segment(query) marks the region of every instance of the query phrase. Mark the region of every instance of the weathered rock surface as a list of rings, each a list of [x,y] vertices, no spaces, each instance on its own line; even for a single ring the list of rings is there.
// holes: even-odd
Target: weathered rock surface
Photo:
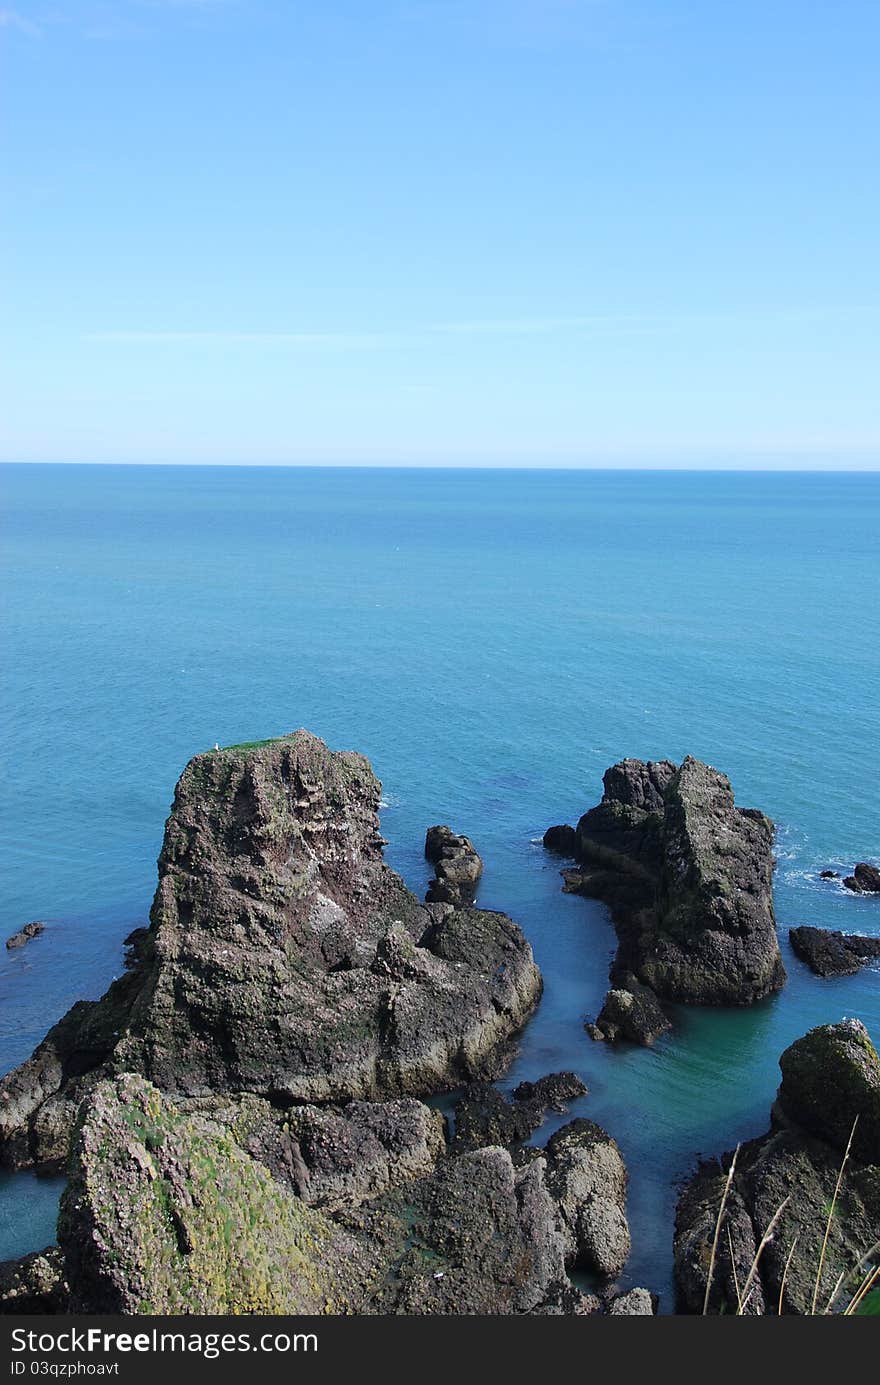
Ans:
[[[70,1183],[58,1222],[63,1268],[73,1288],[72,1311],[167,1313],[585,1313],[599,1311],[598,1302],[573,1287],[567,1271],[577,1266],[610,1278],[620,1272],[630,1245],[625,1212],[626,1172],[614,1141],[590,1121],[573,1122],[554,1135],[546,1150],[529,1149],[519,1163],[499,1145],[446,1155],[439,1116],[416,1102],[352,1103],[341,1111],[306,1108],[274,1113],[261,1098],[173,1100],[136,1075],[124,1075],[100,1082],[83,1108]],[[279,1157],[271,1126],[299,1149],[290,1161]]]
[[[548,850],[564,856],[574,856],[576,851],[577,836],[573,826],[565,824],[548,827],[543,837],[543,846]]]
[[[655,1314],[656,1306],[654,1296],[645,1288],[637,1287],[612,1299],[607,1312],[613,1316],[650,1316]]]
[[[143,1078],[129,1074],[99,1083],[86,1107],[59,1219],[59,1241],[70,1280],[72,1311],[159,1314],[261,1314],[344,1312],[358,1295],[370,1268],[361,1245],[276,1182],[266,1168],[243,1152],[228,1130],[199,1116],[182,1114]]]
[[[33,921],[26,924],[19,930],[8,938],[6,942],[6,948],[12,950],[21,947],[44,932],[46,924],[40,921]]]
[[[783,1076],[770,1132],[740,1148],[719,1241],[710,1299],[711,1311],[734,1312],[762,1239],[779,1213],[774,1234],[762,1252],[745,1312],[756,1314],[782,1312],[800,1314],[811,1312],[829,1211],[854,1122],[858,1118],[835,1207],[817,1294],[818,1311],[842,1310],[865,1271],[862,1259],[880,1239],[880,1062],[864,1027],[856,1020],[816,1028],[790,1046],[779,1061]],[[682,1192],[677,1211],[674,1256],[680,1306],[686,1312],[702,1312],[711,1247],[732,1154],[726,1154],[719,1164],[703,1164]]]
[[[856,974],[865,963],[880,956],[880,939],[805,926],[789,929],[789,936],[793,951],[802,960],[819,976],[828,977]]]
[[[859,893],[880,893],[880,868],[867,862],[861,862],[855,866],[853,875],[844,878],[843,883],[849,890]]]
[[[595,1024],[586,1026],[589,1033],[597,1039],[606,1039],[613,1042],[622,1039],[650,1047],[658,1037],[672,1028],[671,1022],[652,990],[638,982],[634,977],[628,977],[629,986],[609,990]]]
[[[568,1239],[568,1263],[580,1269],[591,1270],[603,1276],[614,1277],[622,1270],[630,1251],[630,1234],[625,1212],[627,1176],[625,1165],[616,1142],[600,1127],[589,1120],[577,1119],[558,1130],[548,1142],[546,1149],[547,1168],[546,1183],[559,1208]]]
[[[549,1109],[564,1111],[570,1101],[587,1093],[587,1088],[574,1073],[551,1074],[535,1082],[523,1082],[512,1092],[512,1100],[508,1100],[497,1088],[487,1084],[473,1084],[465,1089],[455,1108],[455,1133],[453,1148],[459,1151],[470,1150],[489,1145],[509,1146],[523,1141],[541,1125]]]
[[[43,1250],[27,1255],[19,1259],[0,1263],[0,1314],[58,1314],[69,1312],[69,1291],[63,1258],[58,1246],[51,1246]]]
[[[469,838],[452,832],[448,826],[438,825],[429,828],[426,835],[425,856],[435,867],[435,878],[430,882],[426,896],[427,902],[458,905],[472,904],[483,870],[483,862]]]
[[[164,1092],[191,1097],[228,1092],[249,1092],[285,1102],[329,1102],[427,1093],[496,1073],[508,1042],[536,1006],[542,982],[521,931],[505,915],[469,908],[422,906],[383,860],[377,814],[380,786],[362,755],[334,752],[303,730],[275,741],[198,755],[181,776],[166,829],[149,932],[132,940],[133,964],[99,1002],[80,1002],[53,1028],[31,1058],[0,1082],[0,1159],[7,1164],[47,1163],[65,1158],[78,1104],[102,1075],[122,1071],[140,1072]]]
[[[866,1162],[880,1163],[880,1062],[865,1026],[858,1020],[848,1019],[833,1025],[825,1025],[812,1030],[785,1050],[780,1060],[782,1080],[779,1092],[779,1104],[790,1119],[835,1148],[844,1149],[857,1121],[852,1140],[852,1153]]]
[[[785,978],[776,932],[772,895],[772,824],[760,811],[736,808],[729,780],[717,770],[689,756],[678,768],[671,761],[649,762],[626,760],[605,772],[603,801],[583,816],[577,826],[578,869],[564,872],[565,888],[602,899],[610,906],[620,945],[610,976],[615,988],[629,989],[624,978],[630,974],[665,1000],[699,1004],[748,1004],[783,986]]]

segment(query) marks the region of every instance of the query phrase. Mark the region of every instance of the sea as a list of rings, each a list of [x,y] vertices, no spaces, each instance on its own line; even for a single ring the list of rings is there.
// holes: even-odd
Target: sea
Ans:
[[[836,473],[8,465],[2,468],[2,930],[44,920],[45,933],[19,950],[0,949],[0,1071],[21,1062],[74,1000],[99,996],[122,967],[122,938],[148,917],[165,819],[179,772],[194,753],[308,727],[334,747],[364,751],[383,784],[382,826],[389,860],[417,893],[425,889],[424,829],[441,821],[470,836],[486,862],[478,902],[510,913],[532,942],[546,989],[502,1086],[567,1068],[582,1076],[589,1093],[532,1137],[538,1143],[573,1114],[596,1120],[616,1138],[627,1162],[633,1251],[621,1285],[643,1284],[660,1295],[660,1312],[673,1311],[672,1240],[676,1191],[697,1162],[767,1130],[782,1049],[812,1026],[857,1015],[880,1042],[880,968],[872,964],[850,979],[818,979],[790,952],[788,928],[802,923],[880,936],[880,897],[857,897],[819,874],[880,858],[880,474]],[[574,821],[601,797],[603,770],[625,756],[679,759],[690,752],[728,773],[740,805],[760,807],[777,823],[775,901],[788,984],[778,996],[746,1009],[679,1008],[673,1032],[650,1049],[593,1043],[583,1028],[601,1007],[616,940],[604,905],[561,893],[560,862],[540,846],[547,825]],[[9,1173],[0,1176],[0,1259],[51,1243],[62,1180]]]

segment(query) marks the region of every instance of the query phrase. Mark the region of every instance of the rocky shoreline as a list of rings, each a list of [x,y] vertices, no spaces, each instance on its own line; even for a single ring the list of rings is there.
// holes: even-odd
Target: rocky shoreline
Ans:
[[[494,1086],[541,997],[542,980],[528,943],[513,919],[474,904],[483,864],[472,842],[445,825],[428,828],[424,852],[436,872],[421,903],[384,861],[378,818],[380,786],[366,760],[303,732],[196,756],[181,774],[166,828],[149,928],[130,934],[125,972],[99,1001],[74,1004],[28,1059],[0,1082],[0,1163],[8,1169],[66,1169],[57,1245],[0,1267],[0,1312],[479,1314],[647,1315],[657,1310],[651,1289],[619,1287],[631,1248],[625,1163],[614,1137],[588,1118],[569,1119],[542,1144],[531,1143],[550,1111],[563,1114],[588,1091],[576,1073],[553,1073],[503,1094]],[[565,886],[607,902],[619,937],[611,987],[591,1034],[649,1044],[670,1026],[667,1004],[749,1004],[784,984],[772,900],[772,826],[761,812],[736,807],[728,780],[690,757],[682,763],[625,761],[607,771],[604,800],[574,827],[550,828],[544,844],[578,861]],[[743,1149],[730,1211],[731,1245],[746,1254],[764,1214],[753,1171],[795,1157],[812,1190],[797,1216],[812,1216],[846,1118],[861,1113],[851,1161],[858,1177],[837,1263],[863,1249],[866,1227],[880,1231],[877,1058],[867,1035],[844,1024],[787,1050],[772,1134]],[[682,1196],[674,1250],[681,1311],[696,1311],[710,1206],[726,1167],[702,1167]],[[774,1311],[771,1256],[748,1311]],[[736,1256],[712,1289],[714,1307],[724,1307],[741,1266]],[[805,1312],[797,1260],[784,1311]],[[816,1098],[830,1081],[841,1095],[833,1119]],[[451,1120],[429,1102],[442,1092],[456,1093]]]

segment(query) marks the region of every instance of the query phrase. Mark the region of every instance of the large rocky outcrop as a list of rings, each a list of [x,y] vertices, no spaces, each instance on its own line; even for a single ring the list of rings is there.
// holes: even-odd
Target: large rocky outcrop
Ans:
[[[574,1288],[568,1270],[587,1269],[609,1284],[624,1263],[630,1246],[625,1207],[626,1172],[615,1142],[590,1121],[574,1121],[555,1134],[546,1149],[510,1150],[491,1144],[456,1154],[446,1148],[438,1114],[409,1099],[335,1109],[304,1107],[282,1113],[258,1097],[182,1099],[167,1097],[138,1075],[126,1074],[100,1081],[83,1105],[59,1227],[60,1251],[46,1252],[45,1280],[70,1281],[72,1310],[132,1313],[288,1313],[435,1314],[585,1313],[599,1311],[599,1302]],[[25,1266],[15,1283],[34,1276]]]
[[[576,832],[577,869],[564,872],[567,890],[594,896],[609,904],[620,942],[610,978],[616,989],[630,989],[632,977],[667,1001],[701,1004],[748,1004],[783,986],[785,976],[776,933],[772,895],[772,824],[760,811],[736,808],[729,779],[712,767],[688,756],[678,768],[671,762],[622,761],[605,772],[603,801],[580,819]]]
[[[59,1220],[59,1240],[72,1290],[71,1309],[81,1312],[199,1314],[264,1314],[344,1312],[358,1296],[371,1267],[361,1245],[275,1181],[269,1171],[240,1148],[231,1132],[201,1116],[181,1112],[144,1079],[128,1074],[98,1084],[85,1109]]]
[[[710,1296],[711,1311],[734,1312],[765,1233],[772,1228],[772,1236],[762,1250],[745,1311],[752,1314],[772,1313],[809,1314],[816,1300],[817,1311],[842,1311],[866,1271],[865,1256],[875,1252],[880,1236],[880,1061],[864,1026],[854,1019],[814,1029],[790,1046],[781,1057],[782,1081],[768,1134],[739,1148],[720,1234]],[[720,1163],[702,1165],[683,1191],[677,1210],[674,1256],[680,1307],[687,1312],[702,1312],[710,1253],[733,1154],[726,1154]],[[843,1166],[843,1175],[829,1224],[829,1212]],[[829,1232],[823,1258],[822,1246],[827,1227]],[[852,1135],[849,1157],[843,1160]]]
[[[148,932],[133,942],[132,965],[99,1002],[80,1002],[53,1028],[31,1058],[0,1082],[0,1158],[10,1165],[59,1161],[66,1155],[77,1107],[102,1076],[123,1071],[139,1072],[165,1092],[189,1097],[226,1092],[252,1092],[279,1102],[323,1102],[428,1093],[494,1073],[507,1043],[532,1011],[540,993],[540,977],[521,931],[504,915],[471,908],[421,905],[383,860],[377,812],[381,788],[366,759],[354,753],[333,753],[316,737],[301,731],[277,740],[199,755],[189,763],[179,781],[159,860],[159,879]]]

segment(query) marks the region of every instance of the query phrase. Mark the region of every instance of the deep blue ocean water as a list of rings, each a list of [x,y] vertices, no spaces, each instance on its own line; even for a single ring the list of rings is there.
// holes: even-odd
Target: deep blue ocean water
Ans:
[[[880,475],[80,467],[3,467],[3,930],[43,918],[47,932],[19,952],[0,951],[0,1071],[22,1060],[74,999],[98,996],[121,967],[123,936],[148,915],[162,830],[178,773],[196,751],[309,727],[335,747],[365,751],[383,782],[389,860],[419,892],[428,876],[421,852],[426,825],[444,820],[473,837],[487,864],[479,902],[508,911],[525,929],[544,972],[546,992],[506,1082],[573,1067],[591,1090],[574,1108],[609,1128],[628,1159],[634,1251],[623,1280],[657,1289],[671,1309],[671,1236],[676,1184],[700,1154],[716,1153],[766,1129],[782,1048],[812,1025],[855,1014],[880,1040],[880,969],[835,981],[816,978],[790,954],[786,929],[799,922],[880,934],[880,899],[855,898],[817,874],[880,856],[877,749],[880,744]],[[603,769],[624,756],[680,758],[689,751],[729,773],[741,805],[759,806],[778,822],[777,912],[790,982],[779,997],[744,1011],[683,1010],[674,1034],[648,1050],[592,1044],[581,1025],[600,1008],[615,940],[603,906],[560,893],[559,864],[536,844],[547,824],[574,820],[600,797]],[[51,1241],[59,1184],[21,1175],[0,1181],[0,1258]]]

